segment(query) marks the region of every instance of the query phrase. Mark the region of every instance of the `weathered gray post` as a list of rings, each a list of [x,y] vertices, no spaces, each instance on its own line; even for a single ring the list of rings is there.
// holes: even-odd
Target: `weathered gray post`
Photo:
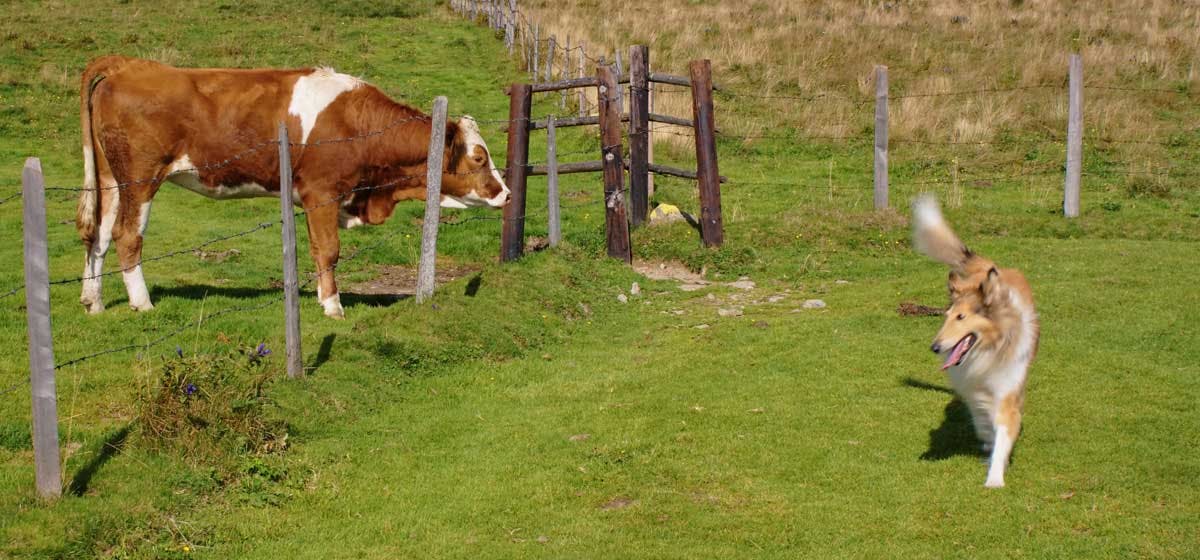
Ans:
[[[557,48],[557,44],[555,35],[551,34],[549,40],[546,51],[547,51],[544,81],[549,82],[553,81],[553,66]]]
[[[24,263],[29,360],[31,375],[32,418],[36,489],[40,497],[48,499],[61,496],[62,485],[59,448],[53,344],[51,326],[48,267],[48,250],[44,179],[39,158],[27,158],[22,172],[23,200]]]
[[[540,41],[539,28],[538,24],[533,24],[533,53],[532,58],[533,62],[532,67],[532,81],[537,81],[539,74],[540,61],[539,56]]]
[[[280,122],[278,128],[280,179],[280,197],[283,279],[285,321],[285,337],[287,370],[289,378],[295,378],[303,375],[303,368],[300,331],[299,290],[293,194],[293,181],[288,130],[285,122]]]
[[[715,123],[712,93],[711,62],[707,59],[690,61],[689,71],[693,101],[693,116],[700,204],[700,220],[702,241],[706,247],[720,247],[723,243],[723,222],[720,191],[720,177],[718,167],[715,134]]]
[[[874,209],[880,210],[888,207],[889,202],[888,183],[888,88],[887,67],[880,65],[875,67],[876,81],[875,133],[874,154]]]
[[[548,144],[547,148],[548,210],[548,230],[550,247],[557,246],[561,240],[560,203],[558,179],[557,151],[556,142],[556,121],[554,115],[549,115],[547,123],[547,138]]]
[[[444,96],[437,96],[434,101],[427,161],[427,183],[425,212],[422,222],[421,252],[415,296],[417,303],[422,303],[433,295],[435,282],[436,246],[440,216],[441,187],[443,160],[445,141],[448,99]]]
[[[587,104],[585,88],[579,88],[577,96],[578,110],[579,117],[583,117],[587,115]],[[585,74],[585,44],[581,41],[579,44],[578,69],[577,78],[583,78]]]
[[[630,46],[630,118],[629,127],[630,149],[630,207],[632,226],[641,226],[648,216],[649,141],[648,81],[648,47],[643,45]]]
[[[512,10],[505,20],[505,42],[510,58],[514,52],[516,16],[515,10]]]
[[[1063,210],[1065,217],[1078,217],[1080,209],[1080,188],[1082,157],[1082,135],[1083,73],[1082,60],[1080,54],[1071,54],[1069,60],[1069,99],[1066,173],[1064,188]]]
[[[568,34],[566,41],[566,45],[563,59],[563,63],[560,67],[559,74],[559,78],[564,80],[569,78],[570,70],[571,38]],[[560,90],[560,109],[565,111],[567,104],[567,89]]]

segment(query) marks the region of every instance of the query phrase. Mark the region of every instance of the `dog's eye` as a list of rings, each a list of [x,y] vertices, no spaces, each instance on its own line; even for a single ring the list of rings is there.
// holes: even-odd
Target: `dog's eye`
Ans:
[[[963,314],[958,314],[957,316],[957,320],[963,320],[965,319],[965,315]]]

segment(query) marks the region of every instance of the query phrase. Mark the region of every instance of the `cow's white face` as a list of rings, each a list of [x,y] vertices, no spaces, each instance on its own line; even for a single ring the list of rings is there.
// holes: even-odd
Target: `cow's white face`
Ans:
[[[440,206],[447,208],[463,208],[484,206],[501,207],[506,204],[510,191],[494,164],[489,151],[480,133],[478,125],[472,117],[464,116],[457,123],[457,129],[445,166],[443,178],[443,194]]]

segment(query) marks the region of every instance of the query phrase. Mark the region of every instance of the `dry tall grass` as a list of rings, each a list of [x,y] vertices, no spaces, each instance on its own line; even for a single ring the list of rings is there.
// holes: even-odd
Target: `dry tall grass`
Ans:
[[[871,125],[875,64],[889,66],[892,138],[942,142],[993,142],[1011,136],[1065,136],[1067,59],[1070,52],[1081,52],[1088,86],[1169,90],[1164,92],[1089,88],[1084,96],[1087,138],[1122,156],[1151,156],[1162,145],[1125,143],[1129,141],[1160,142],[1195,126],[1178,122],[1179,111],[1194,111],[1187,92],[1195,91],[1200,53],[1200,4],[1191,0],[1098,0],[1071,2],[1056,0],[1010,0],[1005,2],[836,0],[611,0],[521,0],[520,9],[541,26],[542,35],[587,42],[589,56],[608,55],[636,43],[650,44],[652,68],[683,75],[689,58],[712,58],[715,80],[735,91],[763,96],[794,96],[802,99],[725,98],[717,125],[730,133],[753,135],[788,129],[819,137],[868,137]],[[658,95],[656,111],[684,116],[691,114],[687,95]],[[984,94],[905,97],[900,96],[985,89],[1030,88]]]

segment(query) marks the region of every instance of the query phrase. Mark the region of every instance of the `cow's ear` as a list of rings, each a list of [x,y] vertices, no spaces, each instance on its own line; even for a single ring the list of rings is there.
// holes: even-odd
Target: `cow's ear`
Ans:
[[[445,143],[446,147],[451,147],[457,142],[460,135],[460,128],[457,122],[448,120],[446,124]]]
[[[447,156],[443,166],[451,171],[457,169],[460,161],[464,154],[464,146],[462,129],[456,121],[447,121],[446,128],[445,143]]]

